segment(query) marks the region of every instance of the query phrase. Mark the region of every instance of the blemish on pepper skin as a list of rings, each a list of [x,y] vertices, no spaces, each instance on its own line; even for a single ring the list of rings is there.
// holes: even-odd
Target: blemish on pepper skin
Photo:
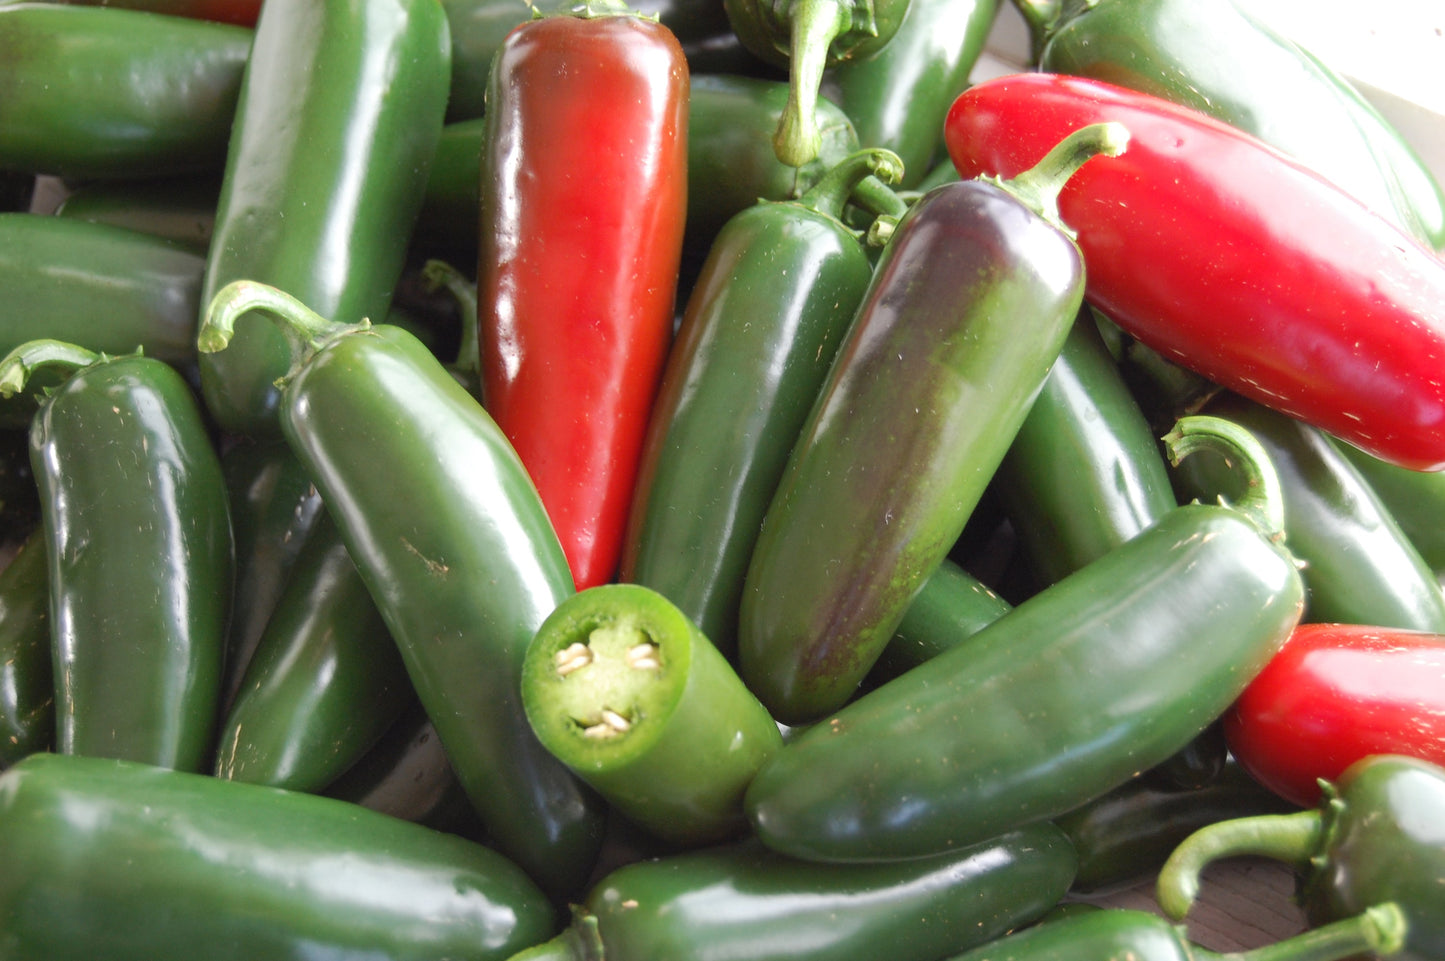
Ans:
[[[402,542],[406,550],[421,560],[430,573],[443,577],[449,573],[449,566],[442,562],[425,557],[417,548],[403,537]]]

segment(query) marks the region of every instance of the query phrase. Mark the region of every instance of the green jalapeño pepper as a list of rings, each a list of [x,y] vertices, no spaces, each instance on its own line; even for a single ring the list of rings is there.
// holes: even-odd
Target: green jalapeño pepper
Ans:
[[[911,0],[723,0],[731,27],[743,45],[763,60],[788,69],[790,93],[773,138],[776,156],[784,165],[801,166],[816,158],[820,143],[816,113],[824,71],[829,66],[849,60],[864,59],[886,48],[900,27]]]
[[[840,961],[886,957],[894,961],[928,961],[981,944],[1042,916],[1064,896],[1074,872],[1074,853],[1058,828],[1044,822],[939,857],[863,865],[818,865],[775,854],[754,839],[630,864],[614,870],[594,886],[568,929],[551,941],[517,955],[513,961],[706,961],[710,959],[748,959],[752,961]]]
[[[1445,472],[1418,471],[1386,462],[1344,442],[1331,439],[1360,473],[1429,567],[1438,574],[1445,573],[1445,524],[1438,523],[1445,510]]]
[[[1236,425],[1210,418],[1183,418],[1169,440],[1177,457],[1200,445],[1224,446],[1255,484],[1237,506],[1183,504],[1113,551],[1034,595],[969,639],[864,695],[829,717],[796,735],[757,773],[744,801],[761,840],[784,853],[821,860],[849,861],[918,856],[944,851],[1032,820],[1056,817],[1098,797],[1180,750],[1221,715],[1284,642],[1302,614],[1304,590],[1293,558],[1275,542],[1281,527],[1278,484],[1260,445]]]
[[[875,681],[894,677],[974,635],[1011,609],[1012,605],[960,565],[946,557],[915,596],[890,640],[870,672],[870,678]]]
[[[1178,920],[1186,917],[1198,892],[1201,872],[1214,860],[1240,856],[1259,856],[1290,863],[1300,874],[1299,899],[1311,924],[1323,924],[1386,901],[1398,904],[1408,924],[1401,959],[1436,961],[1445,957],[1445,906],[1440,881],[1445,875],[1445,843],[1440,830],[1445,821],[1445,769],[1422,759],[1389,754],[1368,756],[1347,767],[1335,782],[1324,782],[1320,805],[1297,813],[1232,819],[1201,828],[1178,846],[1158,874],[1157,901],[1168,916]]]
[[[747,571],[739,615],[739,665],[742,675],[778,720],[790,724],[816,719],[846,702],[876,660],[919,588],[955,543],[1055,361],[1080,304],[1084,285],[1082,258],[1071,238],[1048,213],[1059,188],[1092,156],[1122,151],[1127,135],[1119,126],[1100,123],[1069,136],[1033,170],[1010,183],[976,180],[942,185],[917,201],[895,227],[764,514]]]
[[[218,171],[194,176],[87,182],[69,191],[54,211],[57,216],[122,227],[167,240],[192,250],[204,258],[208,251],[220,187]]]
[[[554,896],[565,896],[584,883],[600,845],[603,815],[600,799],[538,743],[526,720],[518,684],[525,648],[546,616],[574,591],[564,553],[526,471],[494,421],[429,349],[400,327],[327,322],[288,294],[264,285],[237,280],[218,294],[198,333],[202,350],[226,350],[236,318],[253,310],[280,323],[299,360],[284,383],[280,413],[284,435],[313,479],[403,657],[408,675],[437,731],[459,778],[497,845]]]
[[[402,268],[442,124],[449,84],[450,55],[446,19],[437,0],[374,0],[318,4],[308,0],[266,0],[259,18],[231,132],[198,315],[228,281],[247,278],[279,286],[326,317],[349,321],[384,317]],[[201,386],[206,405],[221,427],[236,433],[278,434],[275,415],[280,393],[274,382],[291,366],[286,341],[273,326],[257,324],[243,330],[230,350],[201,357]]]
[[[440,957],[498,961],[556,931],[556,910],[520,869],[492,849],[342,801],[115,760],[37,754],[0,776],[0,956],[10,961],[187,961],[201,955],[217,961],[323,957],[331,961],[432,961]]]
[[[48,565],[43,527],[36,527],[0,574],[0,770],[31,754],[51,749],[53,743],[55,703],[50,634]]]
[[[613,808],[656,836],[675,843],[693,845],[723,840],[745,833],[742,794],[758,768],[783,742],[777,725],[710,641],[684,613],[658,592],[634,583],[596,585],[563,601],[545,620],[526,651],[520,689],[528,719],[545,747],[603,795]]]
[[[620,578],[654,588],[674,602],[728,658],[736,653],[737,612],[757,531],[793,447],[873,271],[862,239],[840,219],[855,184],[874,172],[893,180],[902,170],[891,151],[858,152],[838,165],[796,201],[760,202],[731,218],[713,244],[686,307],[652,408],[624,544]]]
[[[123,9],[53,3],[0,4],[0,168],[71,178],[107,178],[221,169],[254,32],[243,27]]]
[[[1342,961],[1359,956],[1391,957],[1400,950],[1406,925],[1399,909],[1390,902],[1370,907],[1359,915],[1248,951],[1219,954],[1189,942],[1186,931],[1153,913],[1135,909],[1109,908],[1065,916],[1015,933],[955,957],[948,961]]]
[[[0,364],[0,393],[12,394],[24,388],[32,370],[47,366],[69,374],[42,402],[30,430],[31,460],[40,494],[49,570],[56,709],[56,747],[59,752],[129,759],[186,770],[200,770],[208,762],[219,714],[221,674],[233,577],[233,548],[226,488],[217,455],[190,384],[168,363],[134,354],[114,358],[53,341],[33,341],[12,351]]]

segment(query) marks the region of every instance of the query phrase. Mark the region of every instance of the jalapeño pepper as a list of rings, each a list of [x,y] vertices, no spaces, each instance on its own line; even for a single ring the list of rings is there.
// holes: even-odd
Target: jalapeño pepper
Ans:
[[[53,743],[55,702],[50,635],[48,562],[43,529],[38,524],[0,574],[0,770],[29,755],[50,749]]]
[[[1083,264],[1077,248],[1047,212],[1058,189],[1088,158],[1120,151],[1127,137],[1118,126],[1103,124],[1068,138],[1035,169],[1012,184],[974,180],[943,185],[918,200],[896,225],[766,510],[746,574],[739,616],[739,666],[743,677],[781,722],[813,721],[845,702],[876,660],[918,589],[951,549],[1054,363],[1083,296]]]
[[[762,841],[785,853],[822,860],[849,861],[918,856],[945,851],[1022,823],[1062,815],[1175,754],[1220,716],[1283,643],[1302,612],[1304,590],[1293,558],[1275,542],[1281,528],[1279,487],[1260,445],[1235,425],[1212,418],[1183,418],[1169,440],[1177,457],[1202,444],[1228,448],[1254,484],[1237,506],[1185,504],[1099,559],[1026,600],[971,638],[881,686],[791,738],[755,777],[745,797],[749,815]]]
[[[526,646],[544,619],[573,589],[564,554],[526,471],[491,417],[426,347],[400,327],[328,322],[276,288],[238,280],[218,294],[198,334],[202,350],[225,350],[235,319],[255,309],[285,321],[280,328],[295,341],[298,363],[285,382],[280,420],[284,435],[313,479],[403,657],[411,682],[430,716],[460,780],[499,849],[517,861],[550,895],[565,896],[584,883],[600,845],[603,809],[597,796],[543,748],[527,724],[517,683]]]

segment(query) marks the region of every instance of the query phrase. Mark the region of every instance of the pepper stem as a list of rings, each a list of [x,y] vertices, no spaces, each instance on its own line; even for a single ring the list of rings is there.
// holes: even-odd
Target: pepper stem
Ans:
[[[604,961],[604,950],[597,928],[597,918],[582,908],[574,907],[571,924],[551,939],[512,955],[509,961]]]
[[[797,199],[797,203],[811,210],[841,220],[846,204],[857,199],[854,195],[865,188],[871,198],[875,200],[880,192],[895,197],[901,214],[902,202],[887,184],[899,183],[903,175],[903,162],[894,152],[885,148],[866,148],[848,155],[829,169]]]
[[[1393,902],[1385,902],[1366,909],[1359,914],[1313,928],[1293,937],[1244,952],[1223,955],[1231,961],[1333,961],[1367,955],[1386,956],[1399,952],[1404,946],[1408,925],[1403,911]]]
[[[1249,517],[1270,540],[1278,542],[1284,538],[1284,513],[1282,485],[1267,452],[1246,428],[1222,418],[1205,415],[1189,415],[1178,419],[1173,429],[1162,438],[1171,462],[1176,467],[1183,458],[1200,449],[1212,449],[1221,455],[1242,474],[1246,492],[1237,503],[1226,505]]]
[[[1175,848],[1158,873],[1156,885],[1156,899],[1166,915],[1176,921],[1185,918],[1197,897],[1203,870],[1214,860],[1244,856],[1261,856],[1303,867],[1319,852],[1326,834],[1325,819],[1320,810],[1312,809],[1288,814],[1252,816],[1221,821],[1197,830]]]
[[[228,284],[215,294],[207,308],[198,329],[197,346],[201,353],[214,353],[225,349],[234,335],[235,322],[242,315],[253,310],[266,310],[280,327],[291,348],[293,366],[303,362],[305,357],[340,335],[371,328],[370,320],[364,319],[355,324],[348,324],[324,318],[293,296],[277,288],[256,281],[238,280]]]
[[[0,397],[9,398],[20,392],[31,377],[40,369],[54,367],[78,370],[104,359],[105,355],[76,345],[53,339],[36,339],[18,345],[0,361]]]
[[[1044,45],[1054,25],[1058,21],[1063,0],[1013,0],[1013,5],[1024,21],[1030,35],[1031,43],[1031,61],[1037,63]]]
[[[452,265],[439,259],[430,259],[422,266],[423,277],[430,291],[445,287],[458,304],[461,317],[461,339],[454,368],[471,373],[479,372],[479,335],[477,319],[477,296],[476,287]]]
[[[816,159],[821,146],[821,134],[817,128],[816,105],[824,71],[829,62],[831,43],[853,25],[852,5],[838,0],[797,0],[790,9],[789,93],[773,139],[775,154],[779,161],[794,168],[802,166]]]
[[[1119,122],[1103,122],[1089,125],[1074,131],[1058,143],[1033,167],[1008,180],[994,177],[982,178],[1004,189],[1072,239],[1075,233],[1063,223],[1058,212],[1058,195],[1068,181],[1084,163],[1098,155],[1119,156],[1127,147],[1130,137],[1128,129]]]

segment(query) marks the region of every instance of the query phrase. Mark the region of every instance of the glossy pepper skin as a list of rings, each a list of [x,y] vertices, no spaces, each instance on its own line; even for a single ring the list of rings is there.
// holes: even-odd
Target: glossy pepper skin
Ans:
[[[823,866],[780,856],[752,840],[625,865],[595,884],[569,928],[552,941],[516,955],[515,961],[715,961],[743,957],[757,961],[837,961],[886,956],[897,961],[926,961],[996,938],[1012,927],[1038,919],[1062,898],[1074,873],[1075,856],[1060,830],[1043,822],[936,858],[867,865]]]
[[[183,245],[204,257],[208,251],[220,187],[218,172],[151,179],[86,182],[69,191],[53,212],[57,216],[126,228]]]
[[[1014,0],[1033,32],[1040,70],[1093,78],[1157,96],[1209,114],[1250,133],[1315,169],[1375,211],[1435,248],[1445,243],[1445,195],[1413,148],[1344,77],[1257,18],[1238,0],[1204,4],[1170,0]]]
[[[55,695],[51,655],[48,564],[43,527],[37,526],[0,573],[0,771],[31,754],[50,750],[53,744]]]
[[[661,839],[694,846],[740,837],[748,827],[742,809],[743,792],[758,768],[782,746],[778,726],[696,624],[660,593],[638,584],[620,583],[590,587],[562,601],[541,625],[527,649],[521,676],[521,696],[530,725],[550,752],[600,792],[613,808]]]
[[[489,848],[337,800],[106,759],[37,754],[5,773],[0,781],[0,854],[7,867],[0,885],[0,953],[15,961],[69,961],[103,956],[118,961],[195,958],[198,944],[217,961],[307,956],[349,961],[407,961],[451,957],[496,961],[556,930],[554,908],[518,867]]]
[[[1436,376],[1445,345],[1445,259],[1307,168],[1254,137],[1196,111],[1100,81],[1035,73],[1000,77],[975,85],[956,100],[945,125],[945,142],[960,175],[1010,174],[1029,165],[1069,130],[1106,118],[1130,129],[1130,150],[1111,164],[1092,165],[1070,181],[1059,197],[1062,218],[1076,229],[1088,268],[1088,299],[1115,323],[1163,355],[1217,383],[1345,439],[1387,460],[1418,469],[1445,468],[1445,383]]]
[[[1040,585],[1055,582],[1131,538],[1177,506],[1163,451],[1089,313],[1082,310],[1069,332],[1057,360],[991,481],[1018,537],[1021,550]]]
[[[1335,441],[1336,445],[1360,473],[1431,569],[1436,572],[1445,571],[1445,526],[1437,522],[1445,505],[1445,474],[1412,470],[1383,461],[1349,444]]]
[[[310,0],[267,0],[257,24],[226,154],[221,191],[197,317],[223,285],[235,279],[256,280],[283,288],[324,316],[351,322],[384,318],[402,267],[442,124],[449,81],[450,57],[446,19],[436,0],[367,0],[355,3],[315,3]],[[249,325],[226,352],[200,358],[201,386],[206,406],[220,426],[233,433],[278,437],[276,379],[286,373],[291,361],[284,338],[270,325]]]
[[[201,347],[224,350],[236,317],[253,310],[263,311],[251,324],[284,317],[287,336],[296,338],[300,361],[286,382],[280,418],[285,437],[312,477],[399,649],[415,690],[432,719],[458,776],[499,850],[520,864],[551,896],[566,897],[585,880],[600,844],[602,813],[599,798],[536,741],[521,706],[518,680],[525,648],[545,617],[573,590],[562,550],[526,471],[495,423],[445,366],[417,338],[394,326],[327,322],[276,288],[238,281],[219,295],[200,331]]]
[[[1262,783],[1300,806],[1316,804],[1320,797],[1320,780],[1335,781],[1349,765],[1371,754],[1400,754],[1445,763],[1445,635],[1351,624],[1302,624],[1224,716],[1224,730],[1232,755]]]
[[[399,652],[332,519],[324,513],[308,536],[241,681],[239,692],[219,728],[215,776],[295,790],[318,792],[361,758],[415,697]]]
[[[620,578],[656,589],[675,603],[730,660],[737,654],[738,611],[746,571],[760,525],[794,445],[871,278],[873,268],[862,238],[841,220],[857,181],[880,171],[889,180],[902,174],[896,156],[884,150],[852,154],[795,201],[758,202],[730,219],[714,241],[689,298],[650,415],[624,541]]]
[[[1083,294],[1083,263],[1071,239],[1028,199],[996,183],[962,180],[936,188],[913,204],[896,226],[790,455],[761,523],[744,580],[739,614],[738,657],[740,673],[777,719],[788,724],[817,720],[847,701],[889,640],[913,597],[957,539],[1057,357]],[[1019,184],[1039,180],[1044,197],[1096,153],[1123,148],[1116,128],[1100,127],[1076,137]]]
[[[866,58],[845,60],[824,73],[823,90],[853,123],[862,145],[893,150],[903,162],[902,187],[915,187],[933,165],[941,145],[943,120],[954,99],[967,87],[969,77],[981,54],[1000,7],[999,0],[910,0],[893,37],[880,51]],[[830,101],[819,100],[819,109]]]
[[[1009,611],[1012,605],[953,560],[946,557],[924,583],[912,601],[890,640],[870,672],[869,678],[874,681],[889,679],[936,656],[954,645],[962,643]]]
[[[241,27],[121,9],[48,3],[0,4],[0,169],[71,178],[139,176],[217,169],[224,163],[231,125],[252,40],[252,31]]]
[[[0,214],[0,286],[7,294],[0,306],[0,351],[7,352],[28,341],[43,338],[58,339],[96,351],[120,354],[142,349],[147,356],[183,367],[194,366],[196,322],[205,257],[149,235],[125,228],[28,213]]]
[[[479,340],[484,403],[530,472],[560,538],[578,589],[613,580],[620,556],[626,516],[651,406],[671,338],[686,207],[688,70],[677,39],[658,22],[611,10],[594,16],[560,15],[536,19],[514,30],[496,56],[490,81],[482,162],[481,238],[477,271]]]
[[[968,640],[875,689],[793,737],[755,777],[745,798],[750,819],[763,843],[793,856],[832,861],[861,861],[936,854],[1022,824],[1061,815],[1116,787],[1184,747],[1220,715],[1283,642],[1303,611],[1303,587],[1291,556],[1277,544],[1279,500],[1267,460],[1248,436],[1227,422],[1181,419],[1175,444],[1181,456],[1197,444],[1223,444],[1259,483],[1255,495],[1232,507],[1184,504],[1118,548],[1026,600]]]
[[[0,365],[0,392],[23,390],[29,370],[50,364],[68,373],[62,384],[43,400],[30,430],[31,461],[40,493],[48,568],[56,705],[56,751],[119,758],[195,772],[206,766],[218,722],[222,663],[233,576],[233,547],[226,490],[219,462],[192,388],[170,364],[140,355],[109,357],[50,341],[35,341],[14,350]]]
[[[1307,591],[1306,621],[1337,622],[1445,633],[1445,596],[1434,574],[1365,479],[1322,431],[1232,393],[1216,394],[1200,411],[1235,421],[1250,430],[1268,452],[1281,481],[1285,502],[1285,533],[1292,552],[1304,563],[1302,573]],[[1213,498],[1221,494],[1233,496],[1228,465],[1219,457],[1198,457],[1181,463],[1174,480],[1185,497]]]
[[[1445,769],[1423,759],[1379,753],[1354,762],[1333,782],[1327,782],[1318,806],[1292,814],[1236,819],[1205,827],[1181,843],[1157,875],[1157,900],[1167,917],[1185,919],[1198,892],[1201,871],[1212,861],[1235,856],[1263,856],[1293,865],[1300,874],[1299,900],[1311,925],[1320,925],[1356,914],[1374,904],[1396,903],[1406,922],[1404,946],[1397,957],[1411,961],[1434,961],[1445,956],[1445,912],[1441,912],[1440,878],[1445,870],[1445,845],[1438,830],[1445,817]]]

